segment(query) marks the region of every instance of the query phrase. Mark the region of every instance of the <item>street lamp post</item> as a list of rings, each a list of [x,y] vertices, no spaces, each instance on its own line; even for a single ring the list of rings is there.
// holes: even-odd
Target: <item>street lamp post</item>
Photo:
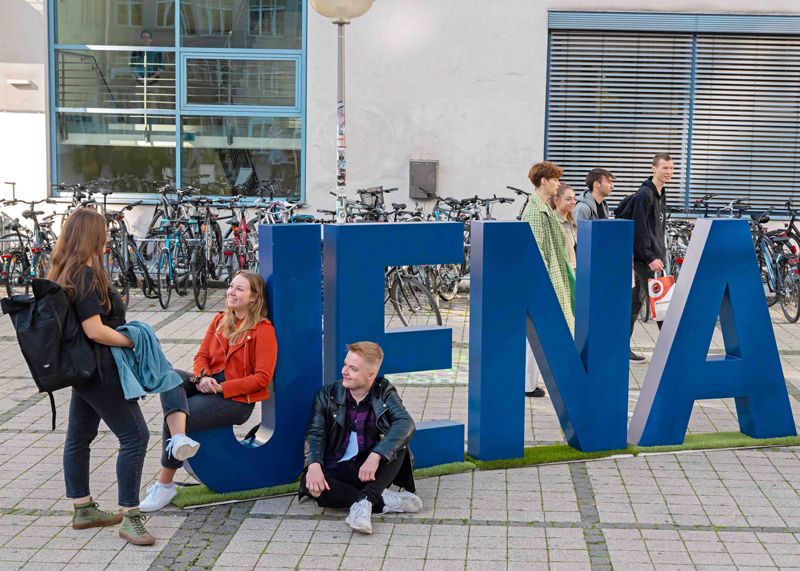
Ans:
[[[373,0],[311,0],[312,7],[320,14],[331,19],[338,29],[337,100],[337,136],[336,140],[337,162],[336,219],[336,223],[344,223],[346,219],[346,157],[345,82],[345,27],[351,20],[364,14],[371,7]]]

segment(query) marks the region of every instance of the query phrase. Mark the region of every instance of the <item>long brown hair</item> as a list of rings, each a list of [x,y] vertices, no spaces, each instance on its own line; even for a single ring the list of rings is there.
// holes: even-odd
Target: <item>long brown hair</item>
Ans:
[[[102,260],[107,239],[107,230],[105,217],[92,208],[79,208],[72,213],[64,223],[51,256],[51,268],[46,277],[61,285],[72,300],[87,294],[87,291],[79,291],[79,287],[86,287],[82,282],[84,268],[88,265],[93,271],[92,287],[96,289],[100,296],[101,304],[106,310],[110,310],[111,304],[108,296],[109,278]]]
[[[246,270],[240,270],[234,277],[240,276],[246,279],[250,287],[252,299],[246,316],[237,326],[237,318],[233,310],[226,306],[223,316],[219,323],[217,331],[225,337],[230,345],[234,345],[241,341],[245,334],[259,323],[267,318],[268,312],[265,285],[264,281],[260,275],[254,272]]]

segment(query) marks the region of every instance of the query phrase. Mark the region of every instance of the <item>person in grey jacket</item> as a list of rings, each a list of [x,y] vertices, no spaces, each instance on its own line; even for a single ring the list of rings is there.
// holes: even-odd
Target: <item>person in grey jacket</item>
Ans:
[[[610,218],[608,206],[605,201],[610,196],[614,189],[614,176],[610,171],[600,168],[590,170],[586,177],[586,185],[588,189],[581,194],[574,209],[573,214],[575,221],[584,220],[606,219]]]

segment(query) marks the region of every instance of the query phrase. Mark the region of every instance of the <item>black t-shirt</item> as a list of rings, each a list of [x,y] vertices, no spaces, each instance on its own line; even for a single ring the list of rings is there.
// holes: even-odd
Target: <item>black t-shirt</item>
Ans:
[[[126,323],[125,307],[122,299],[118,292],[113,287],[109,286],[109,298],[111,302],[111,308],[109,312],[102,306],[100,294],[95,287],[92,287],[93,269],[85,267],[78,283],[78,295],[72,306],[80,323],[95,315],[100,315],[103,324],[114,329]]]
[[[597,203],[595,199],[595,201],[597,214],[597,218],[600,219],[605,219],[607,218],[606,213],[604,208],[603,208],[601,203]]]

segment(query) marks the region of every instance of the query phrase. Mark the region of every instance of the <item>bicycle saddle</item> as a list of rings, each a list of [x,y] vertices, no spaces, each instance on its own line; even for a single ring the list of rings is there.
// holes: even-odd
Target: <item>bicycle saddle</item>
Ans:
[[[25,211],[21,214],[24,218],[29,219],[33,218],[36,216],[42,215],[45,213],[42,211]]]
[[[5,229],[15,231],[21,228],[23,226],[17,221],[15,221],[5,225]]]
[[[404,203],[391,203],[391,207],[392,206],[394,210],[403,210],[405,209],[407,205]]]

